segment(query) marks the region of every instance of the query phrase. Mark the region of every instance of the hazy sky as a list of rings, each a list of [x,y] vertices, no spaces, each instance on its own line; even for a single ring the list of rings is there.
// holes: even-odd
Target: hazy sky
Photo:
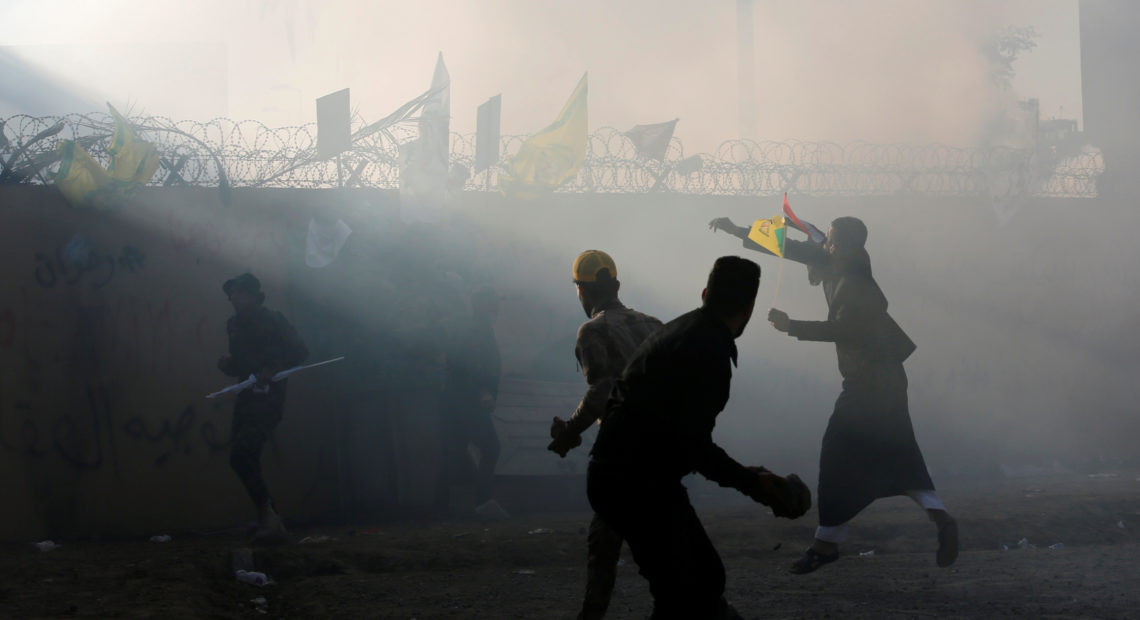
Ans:
[[[437,52],[442,51],[452,78],[452,131],[473,132],[476,106],[494,94],[503,94],[503,133],[531,133],[550,123],[584,70],[590,73],[590,125],[622,128],[680,117],[677,133],[689,151],[707,151],[738,134],[735,0],[656,0],[517,0],[382,2],[251,0],[129,3],[124,0],[8,0],[0,5],[0,46],[95,104],[107,99],[121,108],[180,119],[253,118],[274,126],[314,122],[316,97],[350,86],[353,105],[366,120],[378,119],[428,87]],[[1077,0],[808,0],[794,3],[758,0],[754,3],[759,138],[971,143],[982,120],[1017,98],[1039,97],[1043,116],[1081,117]],[[1031,25],[1039,31],[1038,46],[1016,64],[1015,93],[999,93],[987,81],[977,42],[1004,25]],[[10,81],[0,93],[0,116],[30,110],[13,110]]]

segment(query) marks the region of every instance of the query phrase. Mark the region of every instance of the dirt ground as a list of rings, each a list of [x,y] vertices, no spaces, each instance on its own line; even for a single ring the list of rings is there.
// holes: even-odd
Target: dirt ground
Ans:
[[[238,618],[551,619],[573,618],[584,581],[585,530],[589,513],[535,514],[487,524],[472,520],[318,528],[295,532],[296,538],[329,536],[327,540],[253,549],[256,569],[268,573],[277,583],[261,588],[236,581],[231,573],[231,554],[246,543],[237,533],[207,536],[177,535],[169,543],[64,541],[55,551],[40,552],[27,543],[0,546],[0,616],[16,618]],[[856,520],[841,560],[805,577],[785,572],[810,540],[816,513],[794,522],[774,519],[761,507],[740,502],[708,501],[694,492],[698,510],[728,569],[728,599],[747,618],[1140,618],[1140,471],[1120,471],[1099,474],[1007,479],[979,485],[944,485],[940,492],[961,523],[962,554],[954,567],[939,570],[934,564],[935,529],[909,500],[898,498],[878,502]],[[645,618],[652,606],[647,587],[626,551],[609,618]]]

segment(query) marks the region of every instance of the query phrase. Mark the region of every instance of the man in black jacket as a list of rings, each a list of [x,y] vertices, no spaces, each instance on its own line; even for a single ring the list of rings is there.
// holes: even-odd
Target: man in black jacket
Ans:
[[[795,574],[808,573],[838,558],[838,545],[847,539],[848,522],[875,499],[907,494],[925,510],[938,529],[937,565],[944,567],[952,565],[958,554],[958,526],[938,497],[914,435],[907,402],[907,379],[902,363],[915,349],[915,345],[887,313],[887,300],[874,279],[865,245],[867,230],[863,222],[853,216],[834,219],[824,244],[786,240],[785,257],[808,265],[811,284],[822,284],[828,307],[827,321],[791,321],[785,312],[771,308],[768,319],[776,329],[800,340],[834,342],[843,385],[822,441],[818,490],[819,524],[813,544],[790,569]],[[714,229],[726,230],[743,239],[746,247],[760,248],[747,238],[748,229],[736,226],[724,217],[710,223]]]
[[[252,375],[257,379],[257,384],[240,392],[234,405],[231,438],[231,465],[245,487],[258,512],[258,527],[254,539],[261,542],[281,542],[287,533],[271,499],[262,475],[260,460],[264,443],[281,419],[284,407],[287,380],[272,383],[271,378],[277,373],[300,364],[308,357],[307,349],[294,328],[280,312],[272,311],[263,306],[265,296],[256,277],[246,273],[224,282],[223,290],[234,307],[235,313],[226,323],[230,353],[219,360],[218,368],[226,375],[243,380]]]
[[[696,471],[723,486],[734,487],[755,500],[772,507],[776,516],[798,518],[810,507],[810,492],[794,475],[783,479],[759,467],[746,467],[731,458],[711,440],[716,418],[728,400],[732,370],[737,354],[734,340],[742,334],[752,314],[761,269],[752,261],[730,256],[716,260],[702,295],[703,306],[677,318],[649,336],[634,353],[615,388],[592,451],[588,474],[588,497],[596,513],[627,542],[643,576],[648,579],[654,599],[653,618],[739,618],[724,599],[725,569],[690,503],[681,478]]]

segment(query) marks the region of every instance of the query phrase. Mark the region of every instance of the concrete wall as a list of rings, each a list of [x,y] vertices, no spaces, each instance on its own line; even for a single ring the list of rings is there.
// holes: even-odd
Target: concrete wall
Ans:
[[[406,403],[408,385],[434,381],[430,357],[410,335],[435,330],[418,303],[447,296],[418,288],[457,275],[465,288],[491,283],[508,297],[497,328],[506,372],[519,380],[577,382],[571,343],[583,316],[569,281],[569,261],[584,248],[609,250],[618,262],[624,301],[667,320],[697,305],[707,270],[717,255],[745,253],[737,240],[707,232],[707,220],[724,214],[741,223],[776,214],[780,201],[715,197],[558,195],[540,202],[512,203],[490,193],[460,197],[445,227],[405,227],[399,221],[395,194],[371,191],[238,190],[225,207],[214,190],[147,188],[121,209],[102,213],[71,209],[51,187],[0,187],[0,283],[0,484],[7,508],[0,515],[2,537],[21,541],[42,536],[133,536],[224,527],[252,517],[249,502],[228,466],[229,404],[202,398],[228,382],[214,367],[225,348],[224,324],[231,311],[219,285],[234,274],[250,269],[262,279],[269,305],[291,316],[317,359],[347,353],[350,361],[292,380],[286,415],[263,459],[269,484],[282,510],[296,521],[351,517],[353,509],[380,511],[427,506],[433,465],[414,458],[435,436],[431,421],[399,416],[419,405]],[[893,313],[920,347],[908,365],[915,426],[936,476],[981,462],[1134,454],[1137,418],[1136,302],[1140,253],[1130,239],[1137,220],[1128,208],[1092,202],[1040,202],[1026,205],[1011,223],[999,227],[986,206],[962,200],[924,201],[898,199],[863,201],[793,199],[798,213],[822,226],[839,214],[859,214],[872,229],[868,247]],[[717,437],[739,460],[812,474],[822,431],[839,385],[832,348],[787,340],[758,317],[744,337],[732,402],[718,425]],[[804,319],[825,314],[820,290],[808,286],[801,267],[757,256],[765,271],[757,307],[775,304]],[[337,262],[319,271],[303,265],[308,219],[317,212],[344,219],[355,230]],[[564,471],[551,454],[548,474]]]
[[[225,528],[252,518],[252,507],[228,464],[231,401],[203,398],[231,382],[214,367],[226,347],[224,324],[232,311],[220,287],[223,281],[248,269],[261,278],[268,306],[289,315],[310,348],[312,361],[347,354],[348,361],[291,379],[285,415],[263,457],[267,481],[278,505],[292,522],[420,514],[432,509],[439,472],[437,402],[441,370],[436,358],[440,336],[465,309],[459,291],[494,283],[510,296],[500,328],[505,368],[525,388],[528,378],[547,375],[531,366],[556,339],[573,339],[576,315],[558,322],[511,279],[517,270],[534,271],[534,262],[519,262],[525,251],[459,213],[448,227],[404,226],[394,192],[237,190],[226,207],[212,189],[143,189],[123,208],[101,212],[69,208],[53,188],[11,186],[0,189],[0,245],[5,251],[0,274],[0,477],[9,508],[0,517],[4,538],[119,536]],[[305,266],[305,238],[313,215],[344,219],[354,231],[335,262],[320,270]],[[544,432],[538,425],[504,422],[504,473],[528,469],[508,436]],[[564,368],[555,379],[578,382],[571,349],[559,348]],[[524,456],[534,461],[534,444]]]
[[[5,187],[2,194],[3,287],[0,294],[0,458],[6,509],[2,518],[6,537],[143,534],[227,525],[249,517],[248,500],[228,469],[229,403],[203,399],[229,381],[215,370],[215,361],[226,349],[224,322],[231,312],[219,287],[223,280],[248,268],[260,274],[270,292],[268,304],[280,307],[287,274],[287,211],[276,209],[274,193],[239,193],[232,208],[220,206],[216,193],[205,190],[146,190],[123,210],[102,213],[70,209],[51,188]],[[279,489],[280,501],[314,515],[330,502],[330,433],[321,422],[326,413],[304,382],[296,382],[284,424],[266,458],[272,487]]]

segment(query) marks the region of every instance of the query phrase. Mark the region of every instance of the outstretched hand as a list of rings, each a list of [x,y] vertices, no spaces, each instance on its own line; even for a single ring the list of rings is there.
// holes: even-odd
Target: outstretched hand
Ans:
[[[722,230],[739,237],[747,234],[747,230],[734,224],[728,217],[720,217],[714,219],[709,222],[709,229],[714,232]]]

